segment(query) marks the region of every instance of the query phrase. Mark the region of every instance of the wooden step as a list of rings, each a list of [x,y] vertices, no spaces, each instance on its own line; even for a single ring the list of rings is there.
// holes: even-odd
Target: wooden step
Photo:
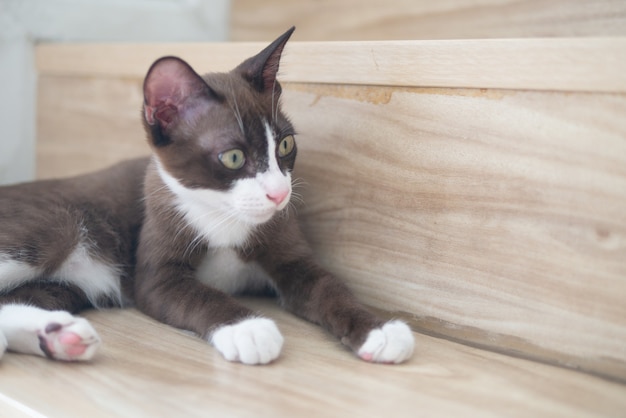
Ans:
[[[365,364],[319,328],[278,309],[271,300],[244,300],[246,304],[275,319],[286,339],[283,355],[269,366],[248,366],[226,362],[212,347],[195,337],[153,321],[134,310],[93,311],[85,313],[104,339],[103,347],[93,362],[80,364],[61,363],[30,356],[7,353],[0,363],[0,414],[3,418],[22,417],[274,417],[401,417],[434,416],[555,417],[622,416],[626,410],[626,386],[581,373],[489,352],[416,333],[417,349],[412,360],[406,364],[393,366]]]
[[[298,42],[298,31],[285,49],[280,78],[284,86],[283,107],[298,131],[297,191],[305,202],[298,210],[306,233],[323,265],[348,283],[363,302],[407,317],[415,328],[471,344],[583,370],[626,382],[626,118],[626,37],[602,38],[515,39],[360,42]],[[227,70],[262,48],[264,44],[228,43],[220,44],[46,44],[37,46],[38,83],[38,170],[41,178],[79,173],[148,152],[138,112],[142,102],[141,80],[151,62],[161,55],[180,55],[201,72]]]

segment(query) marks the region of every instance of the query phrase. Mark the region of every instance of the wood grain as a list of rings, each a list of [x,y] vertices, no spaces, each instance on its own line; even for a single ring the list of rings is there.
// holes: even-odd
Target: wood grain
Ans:
[[[298,189],[307,202],[300,210],[307,233],[324,264],[344,278],[363,300],[374,307],[408,317],[417,329],[474,345],[575,368],[614,379],[626,380],[626,203],[626,97],[622,73],[582,88],[576,84],[534,91],[525,72],[516,73],[515,89],[482,89],[463,71],[446,80],[456,88],[427,88],[410,85],[391,87],[366,85],[366,73],[376,80],[392,72],[398,81],[412,78],[413,67],[398,59],[396,67],[390,61],[379,76],[371,66],[356,84],[328,84],[331,65],[319,67],[316,84],[306,75],[300,83],[290,68],[285,86],[284,106],[298,127],[300,154],[296,173],[306,184]],[[89,58],[115,51],[114,46],[76,46],[44,47],[37,52],[42,73],[39,92],[40,177],[49,177],[94,169],[118,159],[147,152],[139,126],[140,76],[134,73],[138,60],[116,74],[103,74]],[[561,66],[560,78],[572,80],[610,73],[589,55],[572,59],[577,44],[604,48],[619,69],[626,65],[620,39],[547,42],[537,66],[550,78],[551,63],[581,58],[581,66]],[[328,48],[310,49],[308,59],[296,52],[306,44],[297,44],[287,52],[286,63],[304,60],[332,62],[343,57],[366,57],[373,43],[330,44]],[[481,66],[494,76],[503,62],[493,51],[494,45],[505,45],[495,41],[472,41],[475,50],[486,49]],[[462,46],[462,42],[398,43],[398,48],[430,49],[433,57]],[[224,52],[222,43],[197,52],[200,61]],[[251,45],[243,45],[212,67],[219,69]],[[449,67],[462,68],[467,56],[449,57]],[[121,56],[132,56],[130,46],[121,46]],[[528,49],[539,48],[539,40],[532,40]],[[73,62],[72,53],[86,54]],[[425,73],[434,69],[425,61]],[[550,50],[549,45],[570,45]]]
[[[298,39],[310,41],[369,40],[500,38],[598,36],[626,36],[626,3],[619,0],[554,0],[550,1],[536,0],[450,0],[440,1],[416,0],[294,0],[233,0],[231,16],[231,39],[237,41],[270,41],[292,24],[298,26]]]
[[[122,159],[145,155],[150,152],[140,119],[143,96],[140,82],[136,80],[91,78],[87,79],[77,79],[70,77],[58,77],[51,79],[41,75],[38,85],[37,116],[37,178],[47,178],[74,175],[106,167]]]
[[[310,238],[323,262],[350,282],[361,298],[374,307],[404,311],[415,317],[416,326],[479,345],[516,352],[626,380],[626,226],[626,126],[620,116],[626,113],[626,96],[439,89],[398,89],[291,85],[283,101],[299,131],[299,160],[296,172],[306,183],[301,192],[307,205],[300,210]]]
[[[626,92],[626,38],[508,39],[401,42],[298,42],[298,32],[287,46],[281,65],[281,81],[297,82],[425,87],[452,87],[603,92]],[[153,61],[162,55],[178,55],[200,71],[229,71],[247,57],[259,52],[265,45],[258,43],[245,43],[237,44],[219,43],[215,44],[114,44],[95,45],[75,44],[43,44],[36,48],[37,67],[40,75],[59,76],[120,78],[142,78]]]
[[[579,373],[487,352],[422,335],[416,334],[419,352],[409,363],[399,366],[372,365],[361,362],[321,330],[273,307],[270,302],[246,301],[245,303],[275,319],[286,338],[283,354],[276,362],[268,366],[245,366],[226,362],[206,343],[153,321],[132,310],[91,312],[86,315],[98,330],[104,342],[102,350],[93,362],[88,364],[68,364],[9,353],[0,361],[0,408],[3,417],[41,416],[58,417],[204,417],[208,416],[267,417],[378,417],[391,414],[395,417],[435,416],[528,417],[532,416],[557,417],[623,416],[626,405],[626,386]]]

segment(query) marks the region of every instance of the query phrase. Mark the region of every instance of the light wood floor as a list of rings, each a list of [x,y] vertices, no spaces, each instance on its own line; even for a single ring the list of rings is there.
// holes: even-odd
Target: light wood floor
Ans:
[[[280,417],[332,416],[355,417],[476,416],[527,416],[531,417],[626,416],[626,386],[572,371],[509,357],[418,334],[416,355],[409,363],[397,366],[373,365],[361,362],[320,329],[275,308],[271,301],[246,300],[245,303],[276,319],[286,339],[283,353],[278,361],[268,366],[245,366],[226,362],[207,344],[196,338],[153,321],[133,310],[123,310],[86,313],[105,342],[95,361],[87,364],[58,363],[39,358],[9,353],[0,361],[0,416],[5,417]]]

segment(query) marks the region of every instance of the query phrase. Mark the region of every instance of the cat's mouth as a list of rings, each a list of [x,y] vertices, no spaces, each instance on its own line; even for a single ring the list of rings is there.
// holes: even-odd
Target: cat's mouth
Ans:
[[[263,204],[244,206],[239,208],[238,212],[240,213],[242,219],[248,223],[254,225],[259,225],[267,222],[273,218],[277,214],[285,209],[288,204],[289,196],[278,202],[278,204],[268,199],[268,201]]]

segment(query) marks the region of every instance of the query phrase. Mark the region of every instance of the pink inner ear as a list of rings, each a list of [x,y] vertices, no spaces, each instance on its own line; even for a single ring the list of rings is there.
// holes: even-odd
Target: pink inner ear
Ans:
[[[157,62],[149,72],[144,86],[145,104],[145,116],[148,123],[153,124],[159,121],[164,128],[173,122],[177,117],[183,113],[183,107],[190,97],[207,88],[199,76],[184,62],[175,58],[167,58]]]
[[[166,126],[170,124],[174,119],[178,113],[178,109],[176,106],[169,104],[164,104],[163,106],[158,106],[154,115],[155,118],[160,121]]]
[[[155,104],[157,105],[155,106],[144,105],[144,112],[146,120],[150,125],[154,125],[158,120],[164,128],[171,123],[179,113],[179,108],[173,104],[169,104],[165,102]]]

